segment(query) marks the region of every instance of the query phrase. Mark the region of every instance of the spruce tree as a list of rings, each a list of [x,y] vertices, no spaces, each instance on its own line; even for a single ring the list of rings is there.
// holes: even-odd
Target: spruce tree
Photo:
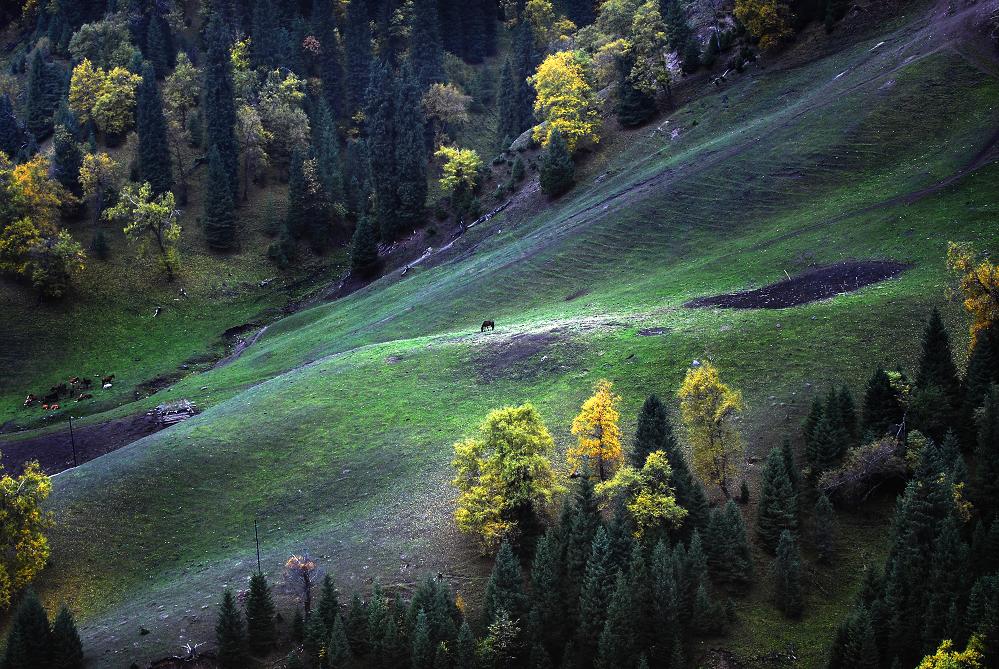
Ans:
[[[364,605],[358,594],[353,594],[344,625],[352,655],[364,655],[368,652],[367,622],[368,616]]]
[[[519,87],[515,79],[512,59],[508,57],[503,66],[500,78],[499,93],[497,97],[498,113],[497,132],[496,136],[498,145],[501,150],[506,150],[510,145],[521,133],[521,111],[519,101]]]
[[[632,128],[640,126],[654,116],[657,110],[655,99],[643,91],[635,87],[631,79],[630,74],[634,64],[634,56],[629,54],[618,58],[616,66],[618,73],[617,101],[615,111],[619,122],[623,127]]]
[[[396,196],[398,207],[394,227],[396,231],[407,232],[420,226],[425,219],[425,204],[428,190],[425,133],[426,120],[422,110],[421,85],[406,62],[401,69],[394,122],[396,126],[395,137]]]
[[[265,655],[273,646],[276,640],[275,615],[275,609],[270,590],[265,577],[260,573],[251,575],[249,592],[245,604],[247,638],[250,651],[256,655]]]
[[[53,101],[53,90],[55,86],[49,66],[45,61],[40,49],[35,49],[31,61],[28,74],[24,112],[25,124],[28,130],[38,139],[46,137],[51,129],[51,123],[54,106]]]
[[[375,61],[372,65],[370,78],[367,90],[367,110],[365,116],[368,134],[367,147],[370,174],[374,191],[374,222],[380,238],[384,241],[391,241],[398,230],[397,219],[399,208],[397,184],[398,177],[396,148],[398,127],[396,122],[397,80],[392,76],[386,63]]]
[[[156,81],[156,74],[152,63],[146,62],[142,69],[142,80],[137,92],[138,168],[140,181],[148,182],[156,194],[162,194],[170,190],[173,182],[166,123],[163,112],[161,96]]]
[[[290,634],[293,641],[300,642],[304,639],[305,629],[305,621],[301,609],[296,608],[292,621]]]
[[[286,210],[286,220],[289,232],[294,238],[300,238],[304,236],[311,224],[309,205],[308,187],[304,170],[305,154],[301,149],[295,149],[292,154],[289,165],[288,196],[288,204]]]
[[[705,538],[705,549],[712,573],[719,581],[736,585],[744,585],[750,581],[752,576],[752,564],[744,520],[735,500],[729,500],[723,508],[712,510]]]
[[[724,626],[724,612],[722,607],[711,598],[707,582],[701,582],[696,589],[693,601],[690,628],[691,632],[698,635],[705,636],[720,633]]]
[[[563,579],[564,601],[569,612],[569,624],[576,624],[581,591],[584,580],[588,562],[592,554],[594,539],[602,524],[593,485],[589,477],[584,475],[579,478],[572,499],[571,513],[567,518],[569,526],[560,529],[564,545],[564,566],[565,570]]]
[[[343,59],[336,33],[336,15],[330,6],[322,2],[314,2],[311,22],[315,37],[320,42],[320,51],[317,57],[318,72],[322,85],[322,94],[327,107],[335,119],[345,119]]]
[[[279,41],[278,22],[273,0],[254,0],[250,47],[251,63],[253,67],[269,70],[276,66],[281,45]]]
[[[369,216],[363,215],[357,224],[351,240],[350,255],[351,269],[362,276],[371,274],[377,268],[378,260],[378,245],[374,227]]]
[[[329,639],[327,642],[327,661],[332,669],[339,669],[346,666],[351,656],[349,640],[348,640],[342,616],[337,614],[333,622]]]
[[[845,452],[848,436],[839,424],[838,417],[831,414],[827,407],[815,430],[813,439],[812,464],[814,473],[818,474],[837,465]]]
[[[838,397],[839,413],[842,427],[849,439],[848,444],[852,447],[860,444],[860,436],[859,425],[854,402],[852,394],[846,385],[841,387]]]
[[[771,450],[763,467],[759,502],[757,508],[757,534],[765,548],[770,551],[775,550],[781,534],[785,530],[795,531],[797,527],[797,497],[787,473],[783,451],[776,447]]]
[[[552,653],[559,652],[564,642],[566,609],[562,599],[562,568],[558,540],[553,530],[548,530],[536,544],[534,557],[531,567],[531,591],[534,615],[539,630],[544,632],[541,640]]]
[[[930,568],[930,580],[925,584],[926,600],[926,608],[924,618],[923,638],[927,641],[928,652],[932,652],[938,640],[944,638],[953,638],[953,634],[960,631],[948,624],[950,606],[972,585],[966,581],[970,568],[969,557],[970,553],[969,548],[963,540],[954,514],[950,514],[942,521],[934,542]]]
[[[11,157],[16,156],[26,141],[25,133],[23,125],[16,116],[13,104],[9,96],[5,93],[0,96],[0,151]]]
[[[205,197],[204,226],[206,240],[210,248],[217,250],[228,250],[235,247],[236,220],[233,209],[233,198],[229,176],[217,146],[212,146],[208,155],[208,167],[206,185],[206,192],[211,193],[211,197]]]
[[[593,23],[595,16],[595,4],[589,0],[561,0],[561,8],[569,19],[578,27],[583,27]]]
[[[519,563],[509,543],[505,541],[500,546],[492,573],[486,586],[483,607],[482,627],[486,628],[493,623],[499,610],[505,610],[513,621],[525,621],[528,601],[523,589],[523,578]]]
[[[417,613],[416,624],[413,633],[411,669],[432,669],[434,654],[434,649],[431,642],[426,612],[422,609]]]
[[[15,611],[8,631],[7,646],[3,662],[0,666],[4,669],[16,669],[31,667],[48,668],[53,660],[53,639],[47,615],[34,591],[29,589],[23,596]]]
[[[458,669],[475,669],[476,655],[476,647],[475,638],[467,621],[462,623],[458,636],[454,656],[454,666]]]
[[[970,355],[963,385],[965,394],[962,399],[961,434],[964,444],[973,445],[976,440],[975,417],[976,411],[981,407],[990,386],[995,383],[999,383],[999,362],[995,355],[994,341],[996,328],[992,327],[979,333]]]
[[[342,169],[340,161],[339,143],[333,114],[326,101],[321,101],[316,124],[315,137],[315,145],[318,176],[329,202],[334,203],[346,204]]]
[[[244,648],[245,640],[243,621],[235,600],[230,590],[226,589],[218,611],[216,626],[217,655],[219,667],[223,669],[244,669],[246,660]]]
[[[203,68],[204,74],[203,90],[206,146],[218,152],[218,168],[226,178],[229,194],[228,199],[217,189],[222,183],[209,179],[211,197],[206,198],[206,218],[209,201],[224,200],[231,211],[238,195],[238,148],[234,130],[236,122],[235,97],[230,58],[230,39],[221,17],[213,13],[206,30],[207,52]],[[234,238],[223,248],[231,248],[235,242]]]
[[[700,586],[708,587],[708,563],[699,531],[694,530],[690,542],[689,549],[685,550],[682,543],[677,545],[674,554],[674,562],[678,568],[679,607],[684,619],[692,617],[695,599],[697,591]]]
[[[348,3],[343,30],[346,93],[347,101],[346,116],[350,118],[365,105],[365,93],[367,89],[372,68],[371,36],[366,6],[364,2],[357,1]]]
[[[320,666],[320,658],[325,655],[326,645],[330,636],[330,632],[326,627],[321,617],[313,613],[308,616],[306,621],[305,632],[303,643],[303,650],[305,654],[311,661],[314,666]]]
[[[975,458],[976,462],[975,493],[978,506],[984,517],[992,517],[999,508],[999,385],[993,385],[989,390],[978,413],[976,422],[978,430]]]
[[[835,546],[835,513],[832,503],[825,494],[820,494],[814,509],[815,535],[814,539],[819,562],[828,563],[833,553]]]
[[[419,84],[419,91],[424,91],[432,84],[444,81],[443,51],[439,23],[437,0],[415,0],[413,7],[409,53],[409,60],[414,66]]]
[[[533,109],[535,98],[535,92],[533,88],[528,82],[528,78],[533,75],[539,62],[535,52],[535,36],[530,22],[526,20],[521,20],[516,28],[512,45],[513,71],[514,84],[518,87],[516,98],[519,109],[519,129],[518,134],[534,125],[534,114]]]
[[[800,557],[794,535],[788,530],[783,530],[780,536],[777,548],[777,556],[775,564],[775,601],[778,608],[791,618],[799,618],[803,610]]]
[[[683,7],[678,0],[661,0],[661,13],[667,29],[669,48],[681,54],[684,53],[687,43],[691,36],[691,31]]]
[[[84,665],[84,656],[82,643],[79,636],[73,615],[64,604],[60,609],[53,624],[51,639],[52,643],[51,654],[51,669],[81,669]]]
[[[627,571],[627,579],[631,600],[632,633],[637,652],[648,652],[657,642],[662,631],[657,625],[657,603],[655,599],[655,587],[652,572],[646,559],[645,549],[637,542],[633,548]]]
[[[681,628],[680,617],[680,596],[677,580],[677,571],[673,553],[663,540],[656,544],[651,556],[650,575],[653,594],[654,608],[652,626],[656,633],[656,639],[651,654],[655,664],[662,665],[666,663],[672,654],[674,646],[679,644]]]
[[[634,666],[637,660],[636,643],[634,632],[634,604],[631,587],[623,573],[619,570],[615,579],[613,592],[608,605],[606,620],[599,637],[597,654],[594,666],[598,669],[614,669]]]
[[[642,468],[650,452],[660,450],[664,452],[672,465],[678,452],[675,434],[665,406],[657,395],[653,394],[648,397],[644,403],[637,424],[634,445],[629,458],[630,464],[636,468]]]
[[[968,603],[966,618],[970,632],[981,635],[985,639],[984,649],[985,657],[993,660],[999,656],[999,574],[991,574],[978,579],[972,588]]]
[[[540,184],[542,191],[552,198],[556,198],[569,190],[574,184],[575,169],[573,161],[562,133],[556,129],[552,133],[547,149],[542,155],[540,160],[539,171]]]
[[[614,584],[610,567],[610,545],[606,531],[602,527],[597,530],[592,543],[590,558],[587,563],[580,594],[574,651],[576,657],[581,658],[593,657],[598,649],[598,644],[606,619],[607,610]]]
[[[867,383],[863,403],[861,431],[865,437],[878,438],[884,435],[891,426],[901,422],[903,414],[903,408],[897,392],[892,386],[888,375],[883,368],[878,366]]]
[[[146,35],[146,44],[145,55],[154,68],[157,77],[161,78],[167,75],[174,59],[174,49],[169,26],[164,16],[155,11],[150,19]]]
[[[821,420],[824,412],[822,403],[818,395],[813,396],[809,412],[804,421],[802,430],[804,445],[805,458],[808,463],[814,463],[816,456],[816,448],[815,441],[816,431]]]
[[[915,384],[913,402],[917,427],[926,434],[937,441],[942,439],[947,429],[958,426],[962,400],[961,384],[953,359],[949,336],[938,310],[934,309],[925,329],[922,344],[922,352]]]
[[[63,187],[78,197],[82,194],[82,189],[78,179],[83,157],[80,147],[72,133],[64,125],[58,125],[55,130],[53,142],[53,156],[52,163],[56,172],[55,177]]]
[[[323,580],[320,593],[319,603],[317,611],[327,629],[332,630],[337,619],[340,615],[339,610],[339,601],[333,578],[327,573]]]

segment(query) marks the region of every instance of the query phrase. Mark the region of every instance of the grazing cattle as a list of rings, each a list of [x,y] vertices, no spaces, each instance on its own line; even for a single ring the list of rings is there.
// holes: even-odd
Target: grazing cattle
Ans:
[[[88,389],[92,388],[93,384],[92,380],[88,378],[84,378],[83,380],[82,378],[81,384],[80,384],[83,389]]]
[[[57,389],[53,388],[42,398],[45,402],[50,403],[55,401],[59,399],[59,394]]]
[[[70,394],[70,390],[67,384],[64,382],[52,387],[49,391],[54,391],[60,396],[66,396]]]
[[[41,407],[43,411],[48,411],[50,405],[46,403],[43,403]]]
[[[106,390],[112,388],[112,384],[110,383],[106,383],[102,385],[102,388]]]
[[[23,404],[24,407],[29,407],[38,401],[38,398],[32,394],[28,394]]]
[[[112,375],[104,376],[102,379],[102,385],[105,386],[111,384],[115,378],[115,374],[110,374]]]
[[[492,320],[485,320],[482,324],[481,329],[480,327],[480,332],[484,332],[487,328],[491,330],[495,330],[495,322]]]
[[[49,406],[49,410],[52,411],[54,411],[60,409],[60,405],[56,403]]]
[[[79,376],[73,376],[68,379],[68,381],[71,386],[75,386],[79,384],[80,384],[81,380]]]
[[[81,393],[77,398],[76,400],[77,402],[89,399],[92,399],[92,394],[88,393]]]

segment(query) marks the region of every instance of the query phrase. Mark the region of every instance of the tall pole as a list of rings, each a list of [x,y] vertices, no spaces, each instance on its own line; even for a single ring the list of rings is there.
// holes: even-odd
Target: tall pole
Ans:
[[[258,574],[262,573],[261,566],[260,553],[259,538],[257,522],[257,518],[254,518],[254,528],[256,549],[256,553],[258,568]]]
[[[74,467],[78,466],[78,462],[77,453],[75,442],[75,437],[73,429],[73,418],[70,414],[69,419],[69,424],[73,457]]]

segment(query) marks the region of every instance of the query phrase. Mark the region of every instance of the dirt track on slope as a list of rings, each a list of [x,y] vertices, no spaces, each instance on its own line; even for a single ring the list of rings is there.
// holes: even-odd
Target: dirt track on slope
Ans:
[[[685,307],[716,307],[740,309],[777,309],[795,306],[854,291],[866,286],[892,278],[909,268],[906,264],[894,261],[847,261],[832,265],[816,268],[799,275],[752,290],[699,298],[686,302]]]

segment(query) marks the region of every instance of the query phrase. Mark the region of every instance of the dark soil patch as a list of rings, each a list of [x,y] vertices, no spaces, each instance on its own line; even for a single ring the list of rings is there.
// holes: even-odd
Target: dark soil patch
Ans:
[[[557,343],[565,344],[559,335],[552,333],[540,333],[534,334],[517,334],[486,346],[477,357],[475,364],[480,379],[485,383],[497,377],[511,377],[532,376],[543,372],[542,365],[532,364],[529,369],[521,369],[526,361],[531,360]]]
[[[816,268],[799,275],[753,290],[699,298],[686,302],[685,307],[715,307],[745,309],[777,309],[795,306],[857,290],[862,287],[890,279],[908,269],[909,265],[894,261],[847,261],[832,265]]]
[[[4,468],[20,474],[26,461],[37,460],[46,473],[51,474],[73,467],[73,441],[75,441],[78,464],[83,463],[121,448],[162,428],[155,412],[148,412],[92,425],[74,426],[72,438],[68,426],[63,430],[21,440],[0,443]]]
[[[584,296],[589,293],[589,289],[580,289],[565,297],[563,301],[569,302]]]

